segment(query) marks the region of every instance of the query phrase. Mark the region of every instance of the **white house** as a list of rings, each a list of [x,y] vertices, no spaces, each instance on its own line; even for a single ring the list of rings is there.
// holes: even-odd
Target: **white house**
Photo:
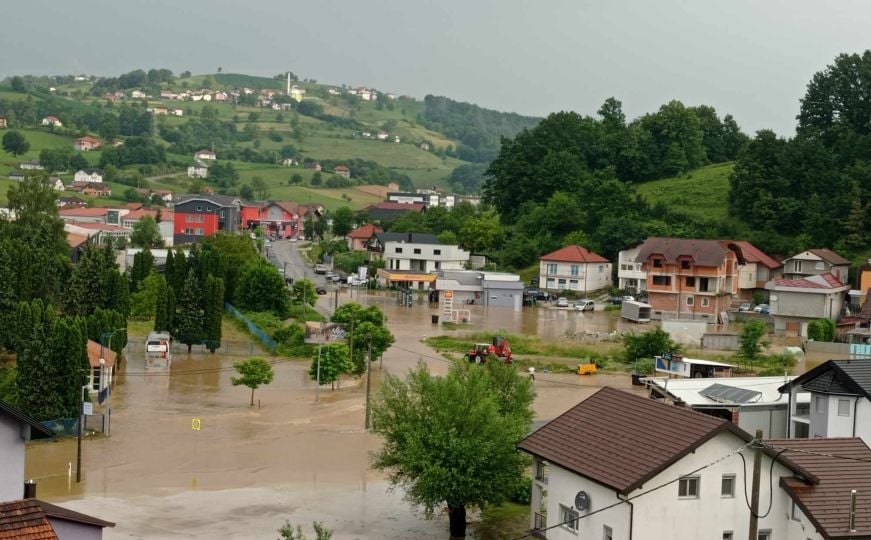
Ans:
[[[65,186],[63,182],[60,178],[52,176],[48,178],[45,182],[48,186],[52,187],[52,189],[56,191],[61,192],[65,190]]]
[[[751,436],[726,420],[663,403],[622,390],[605,387],[519,442],[517,447],[533,456],[533,478],[530,525],[533,530],[547,529],[544,535],[551,540],[603,539],[608,540],[684,540],[745,538],[750,515],[744,494],[750,491],[739,451],[752,461]],[[762,453],[761,484],[766,487],[763,511],[768,507],[768,485],[773,487],[771,511],[759,518],[759,539],[796,538],[786,535],[791,504],[789,496],[778,487],[780,478],[802,477],[806,486],[817,478],[782,455],[772,464],[773,452]],[[769,485],[769,471],[774,474]]]
[[[187,167],[187,176],[191,178],[198,178],[202,179],[207,178],[208,168],[203,162],[199,162],[194,165]]]
[[[77,171],[74,176],[74,182],[84,182],[103,183],[103,169],[89,168]]]
[[[843,283],[849,282],[848,274],[851,262],[833,251],[824,248],[810,249],[795,255],[783,261],[783,277],[787,279],[797,279],[826,273],[830,273]]]
[[[134,99],[142,99],[147,97],[145,93],[146,92],[144,92],[140,90],[132,90],[130,96]]]
[[[22,170],[44,170],[44,166],[37,160],[29,160],[21,163],[19,166]]]
[[[173,116],[182,117],[184,114],[184,110],[179,108],[172,108],[169,113]]]
[[[216,160],[216,155],[214,152],[207,150],[200,150],[193,155],[194,159],[199,160],[207,159],[208,160]]]
[[[643,263],[635,261],[639,252],[639,245],[632,248],[620,251],[618,255],[618,288],[634,294],[640,294],[646,291],[647,272],[643,270]]]
[[[289,96],[294,100],[298,102],[302,101],[306,92],[306,90],[295,85],[291,87],[289,92]]]
[[[539,280],[539,288],[550,290],[568,290],[585,292],[605,289],[611,287],[611,263],[603,257],[577,245],[571,245],[540,257]]]
[[[45,126],[62,127],[63,125],[61,121],[57,117],[53,116],[47,116],[42,118],[41,125]]]
[[[443,245],[433,234],[409,233],[393,233],[375,232],[366,244],[370,260],[384,260],[385,268],[379,270],[378,275],[381,282],[387,286],[404,284],[413,288],[421,289],[434,283],[436,279],[436,272],[440,270],[463,270],[469,260],[470,253],[455,245]]]
[[[5,501],[20,499],[23,494],[25,478],[25,446],[28,441],[53,437],[54,433],[21,411],[0,400],[0,461],[3,465],[0,469],[0,500]]]
[[[779,335],[807,337],[807,325],[814,319],[827,318],[835,321],[839,319],[850,286],[841,281],[834,275],[828,272],[798,279],[778,278],[766,283],[765,288],[769,293],[770,312],[774,319],[774,332]]]
[[[867,444],[871,444],[871,360],[830,360],[794,379],[780,388],[781,392],[788,393],[790,412],[789,430],[786,437],[791,438],[804,438],[861,437]]]

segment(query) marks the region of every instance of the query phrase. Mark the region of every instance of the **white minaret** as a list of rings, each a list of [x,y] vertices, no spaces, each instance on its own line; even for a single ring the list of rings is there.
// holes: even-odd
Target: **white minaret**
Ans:
[[[290,76],[290,72],[287,72],[287,87],[286,94],[289,95],[290,95],[291,85]]]

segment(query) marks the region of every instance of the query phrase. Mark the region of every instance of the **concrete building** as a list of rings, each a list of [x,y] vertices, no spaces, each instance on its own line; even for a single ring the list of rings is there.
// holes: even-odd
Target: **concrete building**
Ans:
[[[642,295],[646,290],[646,283],[647,273],[643,270],[642,263],[636,261],[639,251],[639,245],[632,248],[620,251],[618,255],[618,288],[635,295]]]
[[[851,262],[833,251],[828,249],[820,248],[818,249],[810,249],[795,255],[783,261],[783,278],[788,279],[800,279],[821,274],[830,273],[843,283],[849,282],[848,274]]]
[[[540,289],[560,291],[564,290],[584,292],[596,291],[612,287],[611,268],[611,263],[605,258],[578,245],[571,245],[539,257],[539,285]]]
[[[377,232],[366,243],[370,261],[383,260],[386,266],[377,273],[380,284],[386,286],[404,286],[422,289],[435,283],[436,273],[440,270],[463,270],[469,261],[470,253],[455,245],[442,245],[433,234],[407,233],[391,233]]]
[[[173,208],[174,212],[174,245],[197,242],[208,236],[215,234],[219,231],[235,232],[239,229],[241,202],[236,198],[219,195],[192,194],[180,196]]]
[[[764,287],[769,293],[770,312],[774,319],[774,332],[779,335],[807,337],[807,325],[815,319],[825,318],[837,321],[841,315],[849,286],[830,273],[823,273],[804,278],[794,279],[781,278],[770,281]]]
[[[439,294],[439,302],[444,304],[445,292],[451,291],[453,302],[455,306],[470,304],[482,305],[490,307],[505,307],[520,311],[522,307],[524,285],[519,275],[500,272],[491,272],[471,270],[442,270],[437,273],[435,287]]]

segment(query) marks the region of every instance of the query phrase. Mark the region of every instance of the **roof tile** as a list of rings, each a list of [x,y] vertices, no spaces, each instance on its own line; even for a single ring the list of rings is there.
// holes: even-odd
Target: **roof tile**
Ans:
[[[610,262],[606,258],[578,245],[571,245],[539,257],[539,260],[546,260],[564,262],[599,263],[606,263]]]

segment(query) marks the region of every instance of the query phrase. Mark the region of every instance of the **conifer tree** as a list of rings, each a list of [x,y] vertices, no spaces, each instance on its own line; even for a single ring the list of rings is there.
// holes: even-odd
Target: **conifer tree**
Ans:
[[[182,287],[176,307],[176,339],[187,346],[189,354],[193,344],[201,343],[204,337],[203,322],[203,312],[201,308],[201,292],[195,272],[191,269]]]
[[[156,298],[154,320],[154,331],[169,331],[170,327],[169,323],[168,286],[163,275],[157,274],[156,277],[158,286]]]
[[[224,284],[221,278],[210,275],[206,278],[205,285],[205,290],[203,296],[205,304],[204,307],[204,335],[207,347],[213,354],[220,345],[221,337],[221,327],[223,310]]]

